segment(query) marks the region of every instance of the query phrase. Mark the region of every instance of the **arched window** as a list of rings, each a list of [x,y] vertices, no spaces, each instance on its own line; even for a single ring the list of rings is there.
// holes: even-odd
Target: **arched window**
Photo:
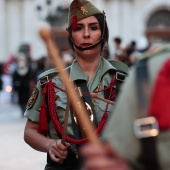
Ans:
[[[153,13],[149,18],[146,24],[147,29],[146,30],[146,35],[148,39],[150,42],[157,41],[170,42],[170,10],[164,9],[158,11]]]
[[[162,29],[160,28],[170,29],[170,11],[166,10],[162,10],[158,11],[150,16],[150,17],[147,23],[147,28],[155,28],[153,29],[157,28],[160,29],[158,28]]]

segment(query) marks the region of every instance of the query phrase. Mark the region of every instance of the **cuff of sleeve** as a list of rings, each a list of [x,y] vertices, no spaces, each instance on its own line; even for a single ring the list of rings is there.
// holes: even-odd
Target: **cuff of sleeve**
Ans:
[[[28,109],[30,110],[26,110],[24,114],[24,116],[32,121],[37,122],[38,124],[39,120],[39,111],[34,111],[36,110]]]

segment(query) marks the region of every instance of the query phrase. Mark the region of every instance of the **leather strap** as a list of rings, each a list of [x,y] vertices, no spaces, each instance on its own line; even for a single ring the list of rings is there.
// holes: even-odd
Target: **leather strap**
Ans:
[[[97,126],[97,120],[95,112],[93,105],[92,100],[90,96],[89,91],[87,86],[87,82],[84,80],[78,79],[80,80],[76,80],[74,81],[77,87],[80,87],[83,95],[82,98],[85,104],[86,102],[89,106],[90,105],[93,115],[93,122],[96,128]],[[71,108],[71,114],[73,126],[74,134],[76,139],[79,139],[85,137],[83,132],[77,123],[75,122],[74,117],[73,111]],[[90,112],[86,112],[89,114],[88,116],[90,117],[91,115],[88,113]],[[85,107],[87,108],[86,105]]]
[[[87,85],[87,84],[86,80],[75,80],[75,82],[76,86],[81,88],[83,95],[82,97],[84,102],[89,104],[93,113],[94,118],[93,122],[96,128],[98,125],[96,115],[95,110],[93,106],[93,103],[90,95],[89,92]],[[91,116],[90,114],[89,116]]]
[[[136,82],[138,107],[138,117],[141,118],[148,117],[148,107],[149,95],[150,94],[146,93],[146,89],[148,90],[150,86],[149,85],[149,78],[147,65],[147,61],[146,59],[138,62],[136,68]],[[141,164],[144,165],[143,170],[160,170],[160,166],[158,161],[157,152],[156,141],[157,143],[156,137],[145,137],[147,138],[142,138],[140,139],[141,143],[141,154],[138,159]]]

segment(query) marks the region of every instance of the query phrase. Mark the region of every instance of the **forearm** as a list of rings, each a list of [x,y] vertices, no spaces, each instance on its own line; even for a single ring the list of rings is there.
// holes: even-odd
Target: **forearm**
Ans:
[[[43,152],[48,152],[50,147],[55,141],[56,140],[50,139],[46,137],[41,134],[38,133],[38,125],[39,127],[38,123],[36,126],[36,124],[32,127],[30,129],[29,125],[30,127],[30,123],[29,122],[31,121],[28,121],[24,132],[24,139],[26,143],[36,150]]]

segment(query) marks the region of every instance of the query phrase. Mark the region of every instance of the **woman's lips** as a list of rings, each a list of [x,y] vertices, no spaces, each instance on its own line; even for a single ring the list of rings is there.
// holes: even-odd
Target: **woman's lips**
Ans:
[[[88,46],[91,46],[93,44],[89,43],[84,43],[80,45],[86,47]]]

